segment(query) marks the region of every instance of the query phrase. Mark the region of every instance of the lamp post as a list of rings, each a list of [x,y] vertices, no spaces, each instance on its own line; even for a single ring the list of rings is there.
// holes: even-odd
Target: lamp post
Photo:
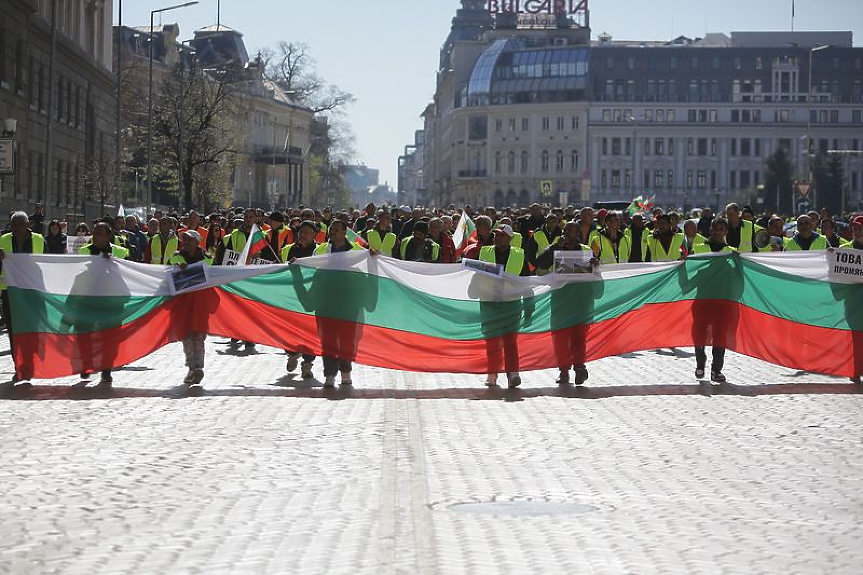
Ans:
[[[185,204],[185,210],[192,210],[192,203],[191,188],[187,193],[185,188],[184,167],[184,148],[185,144],[184,137],[185,111],[184,105],[185,99],[185,67],[184,56],[186,52],[185,46],[193,40],[186,40],[181,43],[179,65],[180,84],[178,118],[178,136],[179,140],[177,148],[178,154],[178,169],[179,191],[180,201]],[[194,49],[190,46],[188,52],[190,57],[196,53]],[[193,70],[189,71],[193,74]]]
[[[632,154],[632,175],[631,179],[632,193],[632,198],[636,197],[635,192],[638,188],[639,195],[643,195],[643,186],[642,179],[637,174],[637,160],[638,134],[639,120],[634,116],[629,116],[629,121],[633,123],[633,131],[632,146],[631,150]],[[639,183],[635,184],[637,180]]]
[[[812,72],[813,68],[813,53],[826,49],[830,47],[829,45],[817,45],[809,49],[809,61],[807,83],[807,99],[808,107],[807,130],[807,165],[808,181],[811,183],[813,179],[812,154],[812,114],[813,108],[812,104],[813,90]],[[813,190],[813,208],[817,206],[817,190]]]
[[[155,14],[192,6],[198,4],[198,0],[194,0],[189,2],[151,11],[149,33],[150,33],[149,44],[149,76],[148,99],[148,116],[147,159],[147,172],[148,206],[152,206],[153,195],[152,194],[152,141],[153,119],[153,76],[154,18]]]

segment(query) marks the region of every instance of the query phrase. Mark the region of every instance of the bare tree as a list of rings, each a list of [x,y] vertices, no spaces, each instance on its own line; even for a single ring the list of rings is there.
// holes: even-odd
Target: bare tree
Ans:
[[[307,43],[281,41],[275,49],[265,49],[261,53],[264,64],[264,72],[266,77],[277,84],[300,104],[309,108],[316,114],[341,109],[355,101],[355,96],[327,82],[317,74],[315,61],[311,55]]]

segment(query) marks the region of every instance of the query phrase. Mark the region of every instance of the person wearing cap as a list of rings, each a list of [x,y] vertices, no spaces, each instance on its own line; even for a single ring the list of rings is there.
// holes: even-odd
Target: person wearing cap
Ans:
[[[610,212],[604,218],[605,226],[592,234],[589,243],[595,255],[603,265],[612,265],[628,262],[632,246],[629,238],[620,230],[621,218],[619,212]]]
[[[754,243],[755,234],[763,228],[754,225],[753,221],[742,218],[739,206],[735,203],[731,203],[726,206],[726,217],[728,224],[728,231],[726,239],[727,244],[742,253],[748,253],[758,251]]]
[[[606,208],[602,208],[596,212],[596,229],[603,229],[606,225],[606,219],[608,216],[609,212]]]
[[[366,238],[370,250],[387,257],[395,257],[398,238],[396,234],[392,232],[391,217],[387,212],[382,210],[379,214],[376,222],[372,219],[366,220],[374,222],[374,228],[367,233]]]
[[[825,250],[829,247],[826,238],[822,235],[814,232],[814,225],[810,216],[806,215],[800,215],[797,220],[797,232],[793,237],[784,239],[784,248],[786,252],[797,251],[810,251]]]
[[[193,386],[199,386],[204,377],[204,365],[206,333],[192,332],[182,340],[186,364],[188,371],[183,383]],[[206,254],[201,247],[203,237],[194,229],[188,229],[180,233],[183,247],[171,258],[171,264],[183,269],[191,265],[206,261]]]
[[[524,250],[510,246],[514,232],[511,226],[503,225],[493,231],[494,244],[489,246],[485,246],[480,249],[479,260],[488,263],[500,265],[506,274],[517,276],[527,275],[525,255]],[[519,372],[519,361],[517,347],[517,324],[521,315],[520,302],[506,302],[510,306],[519,305],[518,315],[514,312],[509,316],[513,321],[513,331],[504,335],[502,339],[497,337],[486,336],[487,353],[490,365],[499,365],[498,356],[502,354],[508,382],[508,387],[515,388],[522,384]],[[497,385],[498,373],[489,373],[485,384],[490,387]],[[480,314],[484,315],[482,308],[481,304]],[[495,321],[495,327],[499,326]]]
[[[510,225],[514,230],[511,245],[518,248],[524,248],[524,241],[523,236],[520,232],[516,231],[513,225],[512,219],[507,216],[501,217],[498,223],[498,227],[504,225]]]
[[[663,214],[657,218],[655,228],[653,232],[646,236],[645,262],[662,262],[675,261],[683,259],[685,253],[683,249],[684,241],[684,234],[675,232],[671,225],[671,217],[667,214]]]
[[[284,247],[281,253],[281,262],[290,264],[299,259],[314,256],[317,246],[315,242],[318,226],[314,221],[306,220],[299,225],[296,233],[297,241]],[[288,351],[287,371],[292,374],[296,369],[302,356],[301,375],[303,380],[313,379],[312,369],[315,356],[311,354],[304,354],[294,351]]]
[[[550,268],[542,268],[537,265],[536,259],[537,255],[545,251],[561,234],[559,223],[560,221],[558,216],[552,212],[547,215],[543,226],[534,231],[532,237],[528,240],[526,248],[527,258],[531,265],[535,267],[537,276],[543,276],[550,273]]]
[[[850,249],[863,250],[863,215],[857,216],[851,221],[852,239],[842,243],[840,247],[842,249]]]
[[[413,228],[412,236],[402,241],[400,247],[400,259],[407,261],[413,261],[429,263],[437,262],[440,257],[440,245],[428,237],[429,227],[428,222],[421,220],[414,223]]]

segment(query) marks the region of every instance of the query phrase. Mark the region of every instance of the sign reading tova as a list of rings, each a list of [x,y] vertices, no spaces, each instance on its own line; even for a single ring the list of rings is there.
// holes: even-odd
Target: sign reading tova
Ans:
[[[832,280],[844,283],[863,283],[863,251],[850,249],[837,249],[828,251],[829,276]]]

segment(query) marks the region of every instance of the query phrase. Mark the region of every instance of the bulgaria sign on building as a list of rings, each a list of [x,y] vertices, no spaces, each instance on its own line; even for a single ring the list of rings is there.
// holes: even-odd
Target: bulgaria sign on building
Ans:
[[[565,14],[572,15],[586,13],[588,9],[588,0],[488,0],[487,5],[489,12],[493,14],[525,14],[532,15],[547,14],[551,15],[556,14]]]

